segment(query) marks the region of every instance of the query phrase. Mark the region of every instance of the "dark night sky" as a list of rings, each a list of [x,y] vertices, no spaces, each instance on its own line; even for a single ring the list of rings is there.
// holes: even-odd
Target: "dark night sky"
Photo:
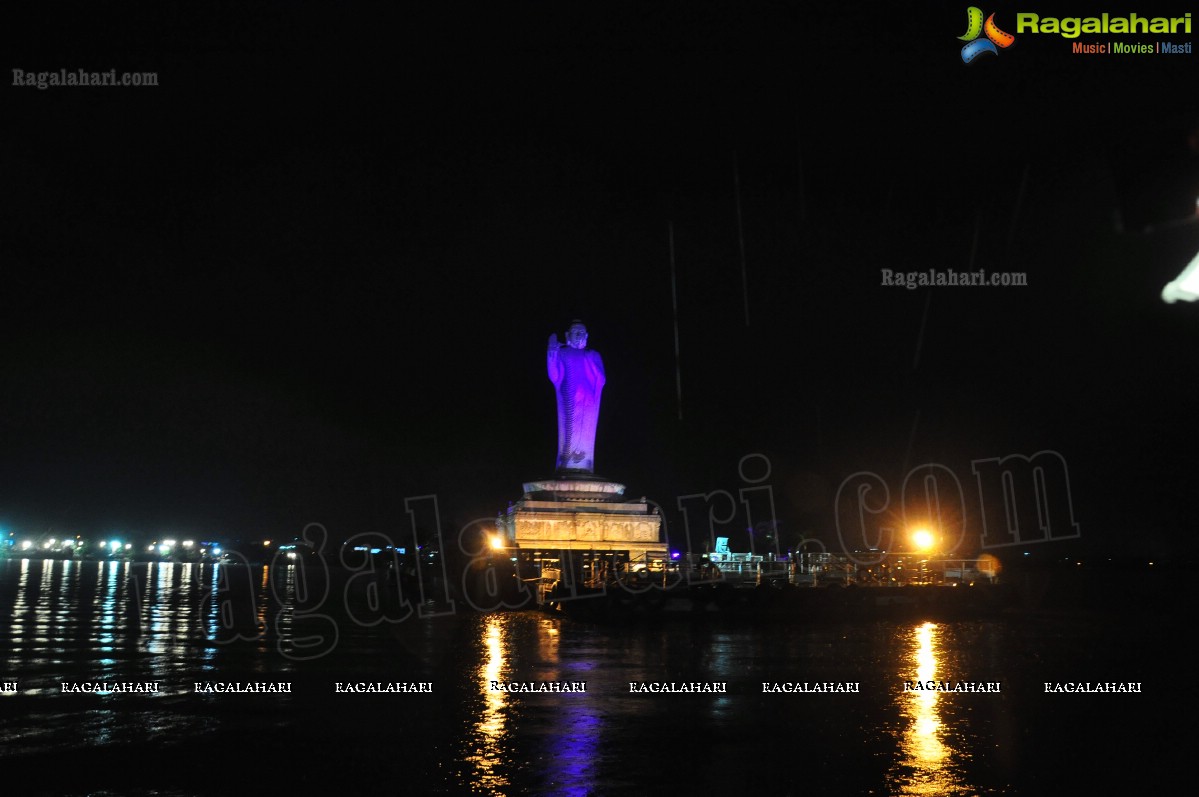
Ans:
[[[1176,543],[1193,529],[1197,306],[1163,304],[1158,294],[1199,248],[1199,225],[1118,233],[1113,219],[1165,218],[1137,200],[1144,185],[1199,195],[1187,134],[1199,121],[1199,56],[1071,56],[1064,38],[1024,35],[1009,52],[960,63],[964,6],[947,3],[912,11],[810,10],[793,3],[709,5],[616,3],[447,10],[305,4],[167,4],[63,10],[6,30],[10,68],[158,71],[157,89],[4,89],[0,327],[0,525],[16,529],[286,535],[315,520],[337,535],[399,529],[406,497],[436,493],[449,522],[491,514],[519,495],[521,482],[552,470],[555,437],[552,393],[543,368],[546,337],[582,317],[609,370],[597,446],[598,470],[673,509],[676,495],[742,487],[736,464],[746,453],[768,454],[783,528],[828,534],[835,487],[853,471],[877,471],[898,491],[906,465],[943,462],[970,484],[970,460],[1056,449],[1067,459],[1084,541],[1138,548]],[[884,289],[879,270],[967,269],[1028,272],[1028,288]],[[677,419],[667,223],[674,223],[685,421]],[[733,161],[738,164],[751,325],[743,317]]]

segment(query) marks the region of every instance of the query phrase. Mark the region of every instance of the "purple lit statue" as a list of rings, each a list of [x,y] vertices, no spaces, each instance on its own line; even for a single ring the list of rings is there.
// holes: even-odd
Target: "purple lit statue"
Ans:
[[[592,473],[594,464],[594,443],[602,389],[605,382],[604,366],[598,352],[587,349],[587,331],[582,322],[575,320],[566,335],[567,348],[563,348],[555,333],[550,335],[547,353],[547,368],[549,377],[556,390],[558,418],[558,444],[557,469],[559,473],[581,472]]]

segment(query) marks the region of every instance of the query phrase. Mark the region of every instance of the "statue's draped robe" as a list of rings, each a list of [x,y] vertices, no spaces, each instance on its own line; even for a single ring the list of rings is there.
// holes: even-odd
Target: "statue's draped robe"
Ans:
[[[558,444],[557,469],[593,472],[595,435],[602,390],[605,382],[603,363],[597,351],[562,346],[547,353],[547,367],[550,379],[556,388],[558,419]]]

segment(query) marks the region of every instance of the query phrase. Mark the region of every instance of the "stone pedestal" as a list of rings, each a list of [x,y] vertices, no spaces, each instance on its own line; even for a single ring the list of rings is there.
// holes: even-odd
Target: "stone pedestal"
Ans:
[[[596,477],[586,478],[564,477],[524,483],[524,495],[497,518],[498,530],[510,544],[530,553],[568,550],[604,552],[627,552],[629,562],[668,561],[668,552],[662,536],[661,516],[649,508],[645,499],[629,500],[624,497],[624,485]]]

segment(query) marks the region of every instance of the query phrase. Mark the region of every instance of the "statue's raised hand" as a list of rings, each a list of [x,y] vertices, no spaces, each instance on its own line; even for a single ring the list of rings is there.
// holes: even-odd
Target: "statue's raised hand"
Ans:
[[[559,340],[556,333],[552,333],[549,337],[548,345],[548,349],[552,351],[558,350],[562,345]]]

